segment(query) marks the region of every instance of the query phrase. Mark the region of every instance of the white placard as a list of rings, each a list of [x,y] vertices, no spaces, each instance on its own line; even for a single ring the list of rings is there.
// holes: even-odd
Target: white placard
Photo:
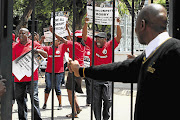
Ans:
[[[104,25],[112,25],[113,12],[113,8],[111,7],[95,7],[95,24]],[[92,23],[93,21],[93,7],[91,6],[87,6],[87,16],[89,19],[89,23]],[[117,25],[120,23],[117,23],[117,17],[119,17],[118,9],[115,8],[115,25]]]
[[[68,33],[66,29],[66,22],[68,21],[68,17],[64,16],[61,16],[61,14],[58,14],[56,11],[55,18],[55,32],[58,36],[63,37],[68,36]],[[51,24],[53,27],[53,17],[51,17]],[[61,10],[60,12],[62,12]]]
[[[16,59],[12,62],[12,71],[13,73],[19,81],[25,76],[30,77],[31,77],[32,73],[31,75],[31,65],[32,61],[31,63],[32,56],[32,52],[30,51],[26,53]],[[39,65],[35,58],[34,59],[34,70],[32,71],[35,71],[38,67]]]

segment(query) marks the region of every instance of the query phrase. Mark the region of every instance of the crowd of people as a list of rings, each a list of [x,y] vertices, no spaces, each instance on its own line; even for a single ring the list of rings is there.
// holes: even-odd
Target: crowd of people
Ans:
[[[47,67],[45,71],[45,79],[46,87],[44,91],[44,103],[41,109],[46,109],[47,105],[47,101],[52,87],[52,83],[54,84],[55,88],[56,95],[59,102],[58,109],[59,110],[63,109],[62,101],[61,88],[61,84],[64,77],[64,62],[65,56],[66,51],[69,55],[69,58],[72,59],[73,57],[73,43],[72,38],[73,34],[69,29],[67,23],[66,28],[69,34],[64,38],[59,36],[55,32],[55,38],[56,36],[54,47],[55,47],[54,62],[54,67],[52,66],[53,58],[53,41],[48,47],[43,44],[45,36],[41,36],[40,39],[38,32],[30,33],[27,28],[20,28],[17,38],[13,33],[12,39],[13,37],[12,50],[12,60],[14,60],[31,50],[32,50],[32,34],[34,34],[34,53],[42,55],[45,58],[47,58]],[[34,99],[34,120],[41,120],[41,116],[39,103],[38,92],[38,68],[34,72],[34,83],[33,97],[31,91],[31,77],[24,76],[20,81],[15,75],[13,75],[14,81],[14,98],[17,102],[18,108],[18,116],[20,120],[27,120],[27,104],[26,106],[27,98],[27,93],[29,93],[32,101]],[[78,61],[81,67],[89,67],[92,63],[92,56],[92,38],[87,35],[87,24],[88,18],[85,18],[85,24],[82,30],[76,30],[75,33],[75,49],[74,47],[75,52],[74,59]],[[105,119],[109,119],[110,115],[109,113],[109,109],[111,106],[111,83],[103,81],[100,82],[96,81],[94,87],[94,108],[94,113],[97,120],[101,120],[101,115]],[[95,37],[95,45],[94,43],[95,49],[94,55],[95,57],[95,61],[94,65],[107,64],[112,62],[112,40],[107,41],[107,34],[104,32],[99,32]],[[82,78],[80,77],[74,77],[74,82],[75,80],[74,86],[72,86],[73,76],[72,72],[68,72],[67,80],[66,83],[66,87],[68,95],[69,102],[71,107],[74,108],[74,117],[72,113],[65,116],[69,118],[73,117],[77,118],[79,113],[82,111],[78,103],[77,97],[75,93],[83,93],[81,86]],[[87,106],[91,106],[91,79],[86,78],[85,80],[87,91],[86,89],[87,95]],[[120,25],[117,25],[117,36],[114,38],[115,42],[115,49],[120,42],[121,36],[121,32]],[[101,107],[102,101],[104,101],[103,108],[103,113],[101,113]],[[53,28],[51,25],[48,29],[53,33]],[[52,80],[53,67],[55,75],[53,81]],[[72,95],[74,93],[74,100],[73,102]],[[72,90],[74,88],[75,92],[73,93]],[[119,18],[116,22],[120,22]]]
[[[178,69],[180,66],[180,43],[177,39],[170,37],[167,31],[167,12],[165,8],[158,4],[152,4],[143,8],[138,15],[135,30],[140,43],[147,45],[145,52],[135,58],[115,63],[110,64],[112,61],[112,40],[107,41],[107,34],[104,32],[100,32],[95,35],[94,48],[94,65],[92,65],[92,39],[87,33],[88,18],[85,18],[85,23],[82,31],[80,30],[76,30],[75,35],[75,60],[72,62],[73,52],[72,34],[70,34],[65,39],[55,34],[56,38],[55,43],[54,67],[55,77],[53,81],[59,105],[58,109],[62,110],[61,82],[63,78],[64,66],[64,58],[65,52],[69,52],[69,71],[66,83],[66,87],[70,104],[73,109],[74,107],[74,117],[77,118],[82,109],[79,107],[76,94],[72,92],[72,88],[75,88],[75,92],[83,93],[81,86],[82,78],[85,78],[87,90],[87,106],[94,104],[94,112],[96,120],[108,120],[110,117],[109,110],[111,106],[112,99],[111,98],[111,89],[112,85],[110,81],[130,83],[138,83],[138,87],[136,100],[134,120],[158,120],[162,119],[166,120],[178,118],[178,105],[179,101],[178,92],[179,87],[177,83],[179,73]],[[51,90],[52,82],[52,62],[53,52],[52,45],[46,46],[41,45],[43,41],[44,37],[39,41],[39,37],[38,33],[32,33],[30,35],[28,28],[20,28],[18,36],[15,41],[15,35],[12,36],[13,39],[12,60],[14,60],[26,53],[32,49],[32,41],[30,36],[34,34],[34,53],[39,54],[46,58],[48,62],[45,77],[46,86],[45,91],[45,97],[44,104],[42,108],[46,109],[48,97]],[[27,99],[27,94],[28,92],[34,103],[34,120],[42,120],[41,118],[38,94],[38,69],[35,69],[33,78],[35,79],[31,85],[31,77],[24,76],[20,81],[14,75],[15,99],[17,101],[18,109],[18,114],[19,120],[27,120],[27,107],[26,103]],[[114,39],[114,50],[120,42],[121,36],[121,29],[119,25],[117,25],[117,34]],[[7,80],[0,77],[0,97],[6,92],[5,81]],[[93,90],[94,89],[93,103],[91,103],[91,91],[90,87],[92,79],[94,82]],[[71,76],[73,71],[75,76],[74,80],[75,82],[73,87],[72,85],[73,77]],[[72,113],[65,116],[69,118],[73,117]],[[86,66],[84,63],[91,61],[91,63]],[[72,94],[74,94],[74,101],[72,101]],[[50,31],[53,32],[52,26],[50,26]],[[164,97],[168,92],[169,97]],[[31,88],[33,83],[33,94]],[[118,18],[116,22],[121,22]],[[67,27],[68,33],[71,33]],[[103,111],[102,108],[102,100],[103,102]],[[169,89],[169,92],[164,90]]]

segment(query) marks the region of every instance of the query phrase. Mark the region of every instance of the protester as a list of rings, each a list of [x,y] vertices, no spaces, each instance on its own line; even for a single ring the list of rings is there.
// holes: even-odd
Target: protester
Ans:
[[[56,93],[59,103],[59,105],[57,109],[60,110],[62,109],[62,105],[61,100],[62,99],[61,94],[61,90],[60,88],[62,80],[64,76],[63,77],[64,71],[64,55],[67,49],[67,45],[63,44],[60,44],[60,40],[56,39],[55,42],[55,48],[54,63],[54,67],[55,67],[54,71],[55,75],[55,79],[53,81],[55,88]],[[52,68],[53,51],[52,45],[50,46],[43,46],[43,49],[48,53],[47,66],[45,76],[46,87],[45,90],[45,99],[43,107],[43,109],[46,109],[48,97],[52,87],[52,70],[53,66]]]
[[[135,109],[134,120],[171,120],[179,118],[179,111],[177,110],[179,107],[179,86],[178,82],[179,78],[180,58],[180,41],[174,38],[170,37],[167,31],[167,14],[166,10],[162,5],[156,4],[150,4],[142,9],[137,17],[136,28],[135,28],[138,39],[140,43],[147,46],[145,51],[140,55],[134,59],[129,59],[122,62],[118,62],[110,64],[98,66],[94,66],[87,68],[80,68],[77,61],[70,61],[70,67],[76,76],[87,77],[98,80],[105,80],[118,82],[133,83],[137,83],[138,85]]]
[[[34,119],[37,120],[42,120],[41,117],[39,106],[38,91],[38,70],[37,68],[34,72],[34,83],[33,96],[31,96],[31,77],[24,76],[21,80],[18,80],[15,75],[14,81],[15,83],[15,98],[17,102],[18,108],[18,112],[19,120],[27,120],[27,107],[26,103],[25,98],[27,91],[30,95],[30,97],[33,97],[34,103]],[[28,34],[29,30],[25,28],[21,28],[19,31],[19,33],[18,37],[20,41],[14,46],[13,50],[12,59],[14,60],[19,57],[28,52],[31,50],[32,50],[32,41],[28,38]],[[38,53],[42,55],[43,57],[47,57],[47,53],[44,51],[43,50],[39,43],[35,42],[34,43],[34,50],[35,54]]]
[[[103,118],[104,120],[109,119],[110,115],[109,109],[111,106],[112,100],[111,96],[112,88],[112,83],[108,81],[98,81],[96,80],[95,79],[93,88],[94,90],[93,98],[94,98],[93,102],[94,106],[94,112],[96,120],[101,120],[101,116],[102,100],[103,102]],[[96,66],[98,65],[112,63],[112,47],[113,41],[111,40],[107,42],[107,34],[104,32],[100,32],[96,35],[95,36],[94,49],[94,65]],[[85,41],[86,45],[90,47],[91,52],[92,54],[92,41],[93,39],[87,35],[87,28],[89,19],[87,18],[85,18],[85,24],[83,28],[83,40]],[[117,47],[120,42],[121,36],[121,32],[120,25],[117,25],[117,36],[113,39],[115,40],[114,49]],[[120,20],[121,19],[117,19],[118,24]],[[91,61],[91,66],[92,64],[92,59]]]
[[[80,64],[80,66],[84,66],[84,60],[85,46],[84,42],[82,40],[82,31],[80,30],[76,30],[75,33],[75,60],[78,60]],[[73,107],[72,104],[72,88],[73,74],[69,72],[68,75],[66,83],[67,93],[68,91],[68,97],[71,107]],[[61,37],[56,34],[55,33],[56,38],[60,40],[68,46],[69,50],[69,57],[72,58],[73,58],[73,41],[69,40],[67,40]],[[82,79],[80,78],[82,77],[74,77],[74,84],[75,92],[82,93],[83,93],[81,86]],[[74,117],[77,118],[79,113],[83,110],[80,109],[80,106],[78,104],[77,97],[75,93],[74,94]],[[66,117],[71,118],[72,118],[72,113],[71,113],[67,115],[66,116]],[[50,28],[51,33],[53,30],[52,25]]]
[[[34,41],[39,42],[39,34],[36,32],[34,32],[34,37]],[[32,35],[33,33],[30,33],[28,37],[28,38],[32,40]]]

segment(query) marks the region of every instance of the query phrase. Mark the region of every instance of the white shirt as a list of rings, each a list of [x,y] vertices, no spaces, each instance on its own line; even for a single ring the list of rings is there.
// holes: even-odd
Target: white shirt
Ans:
[[[150,42],[146,48],[145,52],[146,54],[146,58],[148,58],[151,53],[160,45],[168,39],[171,37],[169,36],[168,32],[164,32],[160,34]]]

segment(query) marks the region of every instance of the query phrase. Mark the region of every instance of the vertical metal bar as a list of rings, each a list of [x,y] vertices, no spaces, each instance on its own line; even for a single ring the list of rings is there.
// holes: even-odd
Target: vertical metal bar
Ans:
[[[12,71],[12,42],[13,18],[13,0],[0,0],[0,73],[3,77],[3,78],[7,79],[6,83],[6,93],[2,96],[1,101],[1,120],[7,120],[12,118],[12,89],[12,75],[11,77]]]
[[[113,11],[112,24],[112,38],[113,42],[112,47],[112,62],[114,62],[114,42],[115,44],[114,40],[114,36],[115,24],[115,0],[113,0]],[[113,115],[114,111],[114,82],[112,82],[112,102],[111,115],[111,120],[115,119],[114,118],[114,113]]]
[[[32,57],[31,62],[32,60],[31,67],[32,68],[31,71],[32,74],[31,79],[31,120],[34,120],[34,96],[33,98],[34,94],[34,51],[33,53],[34,49],[34,38],[35,24],[35,0],[33,0],[32,3],[33,10],[32,15],[32,28],[31,26],[32,34]]]
[[[73,62],[75,59],[75,30],[76,24],[75,26],[76,22],[76,0],[73,0]],[[72,120],[74,120],[75,115],[74,110],[74,103],[75,105],[74,98],[74,81],[75,77],[73,72],[73,75],[72,80],[73,78],[72,85]]]
[[[132,0],[132,33],[131,40],[132,38],[131,45],[131,53],[133,56],[134,52],[134,0]],[[131,83],[131,99],[130,112],[130,120],[133,120],[133,83]]]
[[[53,50],[53,54],[52,58],[53,56],[52,61],[52,71],[51,82],[52,96],[52,101],[51,116],[51,120],[54,120],[54,85],[55,73],[54,69],[55,71],[55,65],[54,67],[55,60],[54,55],[55,57],[55,11],[56,5],[54,4],[56,4],[55,0],[53,0],[53,48],[52,46]]]
[[[95,29],[95,0],[93,0],[93,35],[92,48],[92,67],[94,64],[94,43]],[[91,84],[92,82],[91,87],[91,120],[93,120],[93,116],[94,104],[93,105],[94,101],[94,82],[92,79]]]

